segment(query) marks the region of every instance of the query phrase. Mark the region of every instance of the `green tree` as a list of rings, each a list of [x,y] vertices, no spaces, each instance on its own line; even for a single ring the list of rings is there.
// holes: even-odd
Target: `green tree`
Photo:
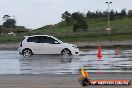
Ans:
[[[88,28],[87,22],[84,20],[78,20],[80,21],[76,21],[78,22],[74,24],[73,28],[73,32],[82,31],[86,31]]]
[[[121,10],[121,16],[126,16],[127,15],[126,10],[125,8]]]
[[[71,22],[71,14],[67,11],[65,11],[62,15],[62,19],[64,19],[64,20],[67,24],[69,26]]]
[[[132,10],[129,10],[128,13],[128,17],[132,17]]]
[[[9,17],[11,16],[8,15],[4,15],[3,18],[4,19],[3,26],[7,28],[15,28],[16,24],[16,20]]]
[[[79,12],[76,12],[71,15],[71,16],[74,21],[79,21],[77,20],[85,19],[85,15]]]
[[[10,19],[10,16],[8,15],[4,15],[3,18],[4,22],[5,21],[8,19]]]
[[[115,14],[114,10],[111,10],[110,13],[110,20],[114,20],[116,15]]]
[[[103,11],[102,15],[103,13],[103,17],[107,17],[108,16],[108,12],[107,11]]]
[[[82,31],[84,31],[88,29],[88,26],[86,21],[85,20],[85,15],[79,12],[76,12],[71,15],[73,16],[71,16],[74,22],[73,28],[73,32]]]
[[[86,15],[87,18],[91,18],[92,16],[92,12],[90,11],[88,11]]]

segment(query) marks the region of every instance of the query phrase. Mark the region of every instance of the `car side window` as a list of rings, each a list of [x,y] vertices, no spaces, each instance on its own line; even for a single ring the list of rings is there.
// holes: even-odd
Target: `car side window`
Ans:
[[[40,42],[43,43],[55,44],[55,42],[56,40],[50,37],[49,37],[44,36],[40,37]]]
[[[36,37],[29,37],[27,40],[27,42],[32,42],[39,43],[39,37],[35,36]]]

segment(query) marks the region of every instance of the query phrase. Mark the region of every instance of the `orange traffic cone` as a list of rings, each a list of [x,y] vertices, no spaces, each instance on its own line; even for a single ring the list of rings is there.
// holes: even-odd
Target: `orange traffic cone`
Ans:
[[[102,58],[102,51],[100,45],[98,48],[98,55],[97,56],[99,60]]]

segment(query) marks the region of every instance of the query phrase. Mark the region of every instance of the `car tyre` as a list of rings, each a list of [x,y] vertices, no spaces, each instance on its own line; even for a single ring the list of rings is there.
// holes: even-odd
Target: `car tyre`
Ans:
[[[68,49],[63,49],[61,53],[62,56],[71,56],[72,55],[70,50]]]
[[[23,56],[26,57],[31,57],[33,53],[32,52],[30,49],[24,49],[22,53]]]

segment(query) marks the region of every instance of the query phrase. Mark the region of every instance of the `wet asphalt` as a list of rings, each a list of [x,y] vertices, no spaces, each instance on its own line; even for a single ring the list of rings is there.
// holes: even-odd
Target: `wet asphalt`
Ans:
[[[111,49],[112,50],[103,49],[102,52],[103,56],[101,60],[98,59],[97,56],[98,51],[95,49],[90,49],[86,51],[80,51],[80,55],[78,56],[74,56],[66,57],[59,55],[35,55],[31,57],[27,58],[25,58],[16,51],[9,51],[3,50],[5,51],[0,51],[0,74],[79,74],[81,68],[84,67],[86,71],[91,72],[95,72],[99,73],[106,72],[132,72],[132,50],[122,50],[119,55],[115,55],[115,51]]]

